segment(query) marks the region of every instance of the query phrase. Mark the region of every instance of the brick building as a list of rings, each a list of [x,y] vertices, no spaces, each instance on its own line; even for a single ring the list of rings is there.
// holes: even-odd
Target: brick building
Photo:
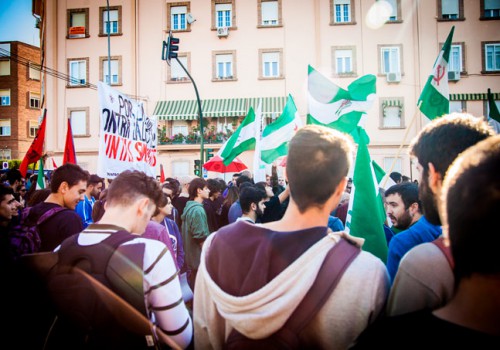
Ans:
[[[31,45],[16,41],[0,42],[0,159],[21,159],[29,148],[36,134],[41,114],[40,49]]]

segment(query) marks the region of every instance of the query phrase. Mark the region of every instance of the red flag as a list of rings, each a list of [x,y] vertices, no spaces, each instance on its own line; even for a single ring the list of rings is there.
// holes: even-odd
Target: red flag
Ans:
[[[26,153],[20,166],[19,170],[24,178],[26,176],[28,165],[37,162],[41,158],[43,151],[43,147],[45,135],[46,121],[46,110],[45,108],[43,117],[42,122],[37,132],[36,136],[27,152]]]
[[[76,154],[73,139],[71,124],[70,119],[68,119],[68,125],[66,139],[64,152],[63,161],[63,165],[67,163],[77,164],[76,158]]]
[[[161,184],[165,182],[165,176],[163,166],[164,165],[160,164],[160,182]]]
[[[53,165],[53,169],[56,169],[57,167],[57,166],[54,159],[52,158],[51,157]]]

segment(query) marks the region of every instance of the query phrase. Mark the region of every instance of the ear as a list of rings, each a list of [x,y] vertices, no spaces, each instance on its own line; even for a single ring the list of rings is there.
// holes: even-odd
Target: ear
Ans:
[[[428,165],[428,183],[429,187],[435,194],[440,193],[440,189],[442,184],[442,176],[435,168],[433,164],[429,162]]]
[[[418,204],[419,203],[415,202],[411,204],[409,208],[409,212],[411,215],[412,216],[416,214],[417,212],[418,214]]]
[[[255,203],[251,203],[250,209],[252,210],[250,211],[256,211],[257,209],[257,204]]]
[[[58,191],[59,192],[63,194],[64,194],[69,191],[69,186],[67,182],[66,181],[62,181],[60,185]]]
[[[137,212],[139,217],[143,217],[145,214],[149,212],[150,199],[148,198],[143,198],[139,200],[137,206]]]

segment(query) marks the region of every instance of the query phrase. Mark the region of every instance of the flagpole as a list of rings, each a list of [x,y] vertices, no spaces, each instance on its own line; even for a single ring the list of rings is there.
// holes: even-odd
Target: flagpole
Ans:
[[[400,145],[397,153],[392,163],[390,168],[387,173],[389,174],[391,173],[400,154],[409,132],[416,118],[418,112],[418,108],[414,114],[410,122],[410,123],[406,129],[403,139]],[[389,177],[385,177],[385,179],[384,179],[381,187],[384,188]]]

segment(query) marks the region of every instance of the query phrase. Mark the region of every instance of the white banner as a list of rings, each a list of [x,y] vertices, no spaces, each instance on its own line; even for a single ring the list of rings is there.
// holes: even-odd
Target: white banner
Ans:
[[[103,83],[99,81],[98,88],[100,107],[100,138],[97,174],[102,178],[113,179],[124,170],[137,170],[142,171],[152,177],[156,174],[155,169],[157,162],[157,121],[155,116],[146,116],[144,110],[143,103],[130,99],[125,95]]]

